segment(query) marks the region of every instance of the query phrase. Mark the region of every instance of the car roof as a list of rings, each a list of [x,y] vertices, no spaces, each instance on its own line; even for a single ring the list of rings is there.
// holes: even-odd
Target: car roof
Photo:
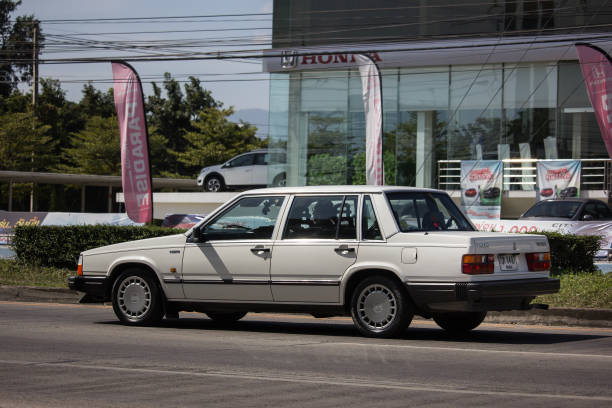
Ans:
[[[553,202],[600,202],[604,203],[603,202],[599,200],[586,198],[561,198],[557,199],[548,199],[542,200],[538,203]]]
[[[248,190],[242,194],[307,194],[311,193],[330,194],[339,194],[380,193],[409,192],[422,192],[447,193],[441,190],[403,186],[382,186],[360,185],[326,185],[322,186],[285,187],[276,187]]]

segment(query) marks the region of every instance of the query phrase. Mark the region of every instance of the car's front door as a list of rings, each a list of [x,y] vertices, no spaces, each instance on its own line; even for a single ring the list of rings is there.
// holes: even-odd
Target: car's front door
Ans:
[[[225,184],[231,186],[242,186],[251,185],[253,182],[253,174],[255,154],[250,153],[239,156],[227,163],[227,164],[223,169],[223,175]]]
[[[183,287],[186,298],[202,300],[272,301],[270,286],[270,261],[272,254],[272,238],[279,214],[284,201],[284,196],[254,196],[243,198],[206,224],[200,227],[198,233],[192,236],[185,246],[182,271]]]
[[[296,303],[303,302],[326,303],[339,303],[339,286],[342,275],[356,260],[358,250],[356,224],[357,195],[320,195],[318,196],[296,196],[293,200],[280,238],[274,242],[274,255],[271,266],[271,277],[272,293],[275,301]]]

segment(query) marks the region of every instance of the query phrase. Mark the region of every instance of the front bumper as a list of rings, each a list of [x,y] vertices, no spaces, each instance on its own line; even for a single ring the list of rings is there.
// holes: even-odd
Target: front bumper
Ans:
[[[559,279],[543,278],[537,279],[525,279],[494,281],[466,282],[406,282],[406,286],[416,306],[423,312],[450,311],[488,311],[525,310],[530,308],[529,304],[536,296],[559,292],[560,284]]]
[[[80,292],[84,292],[89,300],[95,299],[102,302],[108,300],[108,278],[105,276],[99,277],[77,276],[71,276],[68,280],[68,285],[71,290],[75,290]]]

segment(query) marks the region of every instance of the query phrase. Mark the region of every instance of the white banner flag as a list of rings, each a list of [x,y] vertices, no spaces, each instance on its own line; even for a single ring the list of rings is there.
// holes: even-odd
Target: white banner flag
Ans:
[[[355,55],[354,57],[359,67],[362,85],[362,92],[366,122],[366,185],[383,185],[384,181],[384,176],[382,148],[382,92],[380,74],[378,68],[371,58],[365,55]]]

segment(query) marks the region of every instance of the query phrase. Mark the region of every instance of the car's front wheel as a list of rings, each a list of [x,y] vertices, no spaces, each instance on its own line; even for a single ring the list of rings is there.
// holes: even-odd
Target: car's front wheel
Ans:
[[[222,323],[232,323],[237,321],[244,317],[248,312],[214,312],[206,312],[206,315],[211,319],[217,322]]]
[[[147,273],[139,269],[128,269],[122,273],[115,282],[112,289],[112,299],[113,309],[116,315],[122,323],[130,325],[140,325],[138,326],[157,324],[163,317],[163,302],[161,294],[156,281]]]
[[[486,316],[487,312],[446,312],[444,313],[437,313],[433,315],[434,321],[442,328],[449,332],[456,334],[465,333],[479,326]]]
[[[413,317],[413,310],[403,290],[397,282],[384,276],[372,276],[361,281],[354,290],[351,303],[351,312],[352,318],[359,331],[365,336],[386,338],[391,337],[406,329]]]
[[[206,191],[211,192],[217,192],[222,190],[223,188],[223,183],[222,179],[218,176],[210,176],[205,180],[205,184],[204,187]]]

